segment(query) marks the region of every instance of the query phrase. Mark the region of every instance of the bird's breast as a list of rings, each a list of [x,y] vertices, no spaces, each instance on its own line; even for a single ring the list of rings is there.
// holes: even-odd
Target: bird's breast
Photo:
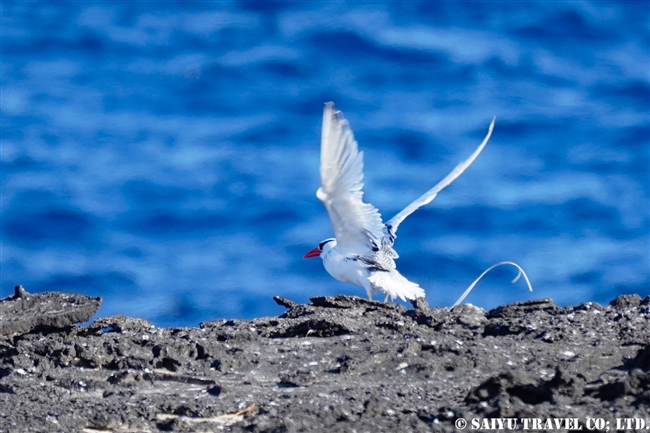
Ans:
[[[362,285],[362,280],[368,276],[368,270],[362,266],[354,259],[341,254],[339,251],[334,248],[323,258],[323,263],[325,268],[330,275],[339,281],[344,282]]]

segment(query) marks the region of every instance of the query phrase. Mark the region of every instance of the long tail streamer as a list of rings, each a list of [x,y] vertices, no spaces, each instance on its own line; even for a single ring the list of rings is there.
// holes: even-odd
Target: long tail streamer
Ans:
[[[461,303],[469,294],[480,280],[489,272],[496,267],[503,265],[510,265],[514,266],[519,270],[518,274],[512,281],[513,284],[517,282],[523,274],[523,276],[531,293],[533,291],[532,286],[528,277],[523,269],[517,264],[513,262],[509,261],[504,261],[498,263],[491,266],[482,273],[465,291],[452,307],[452,309]]]

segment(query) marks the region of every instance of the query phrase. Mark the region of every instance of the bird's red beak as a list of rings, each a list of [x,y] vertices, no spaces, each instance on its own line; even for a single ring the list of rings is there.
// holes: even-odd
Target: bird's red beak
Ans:
[[[316,257],[320,256],[321,252],[319,248],[317,247],[316,247],[305,254],[303,258],[309,258]]]

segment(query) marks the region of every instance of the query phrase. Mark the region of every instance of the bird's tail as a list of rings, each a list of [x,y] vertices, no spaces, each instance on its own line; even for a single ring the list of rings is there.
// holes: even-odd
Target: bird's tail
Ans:
[[[485,275],[494,268],[503,265],[511,265],[517,268],[519,272],[517,276],[512,280],[512,284],[513,283],[517,282],[522,275],[523,275],[530,292],[534,291],[528,277],[524,270],[517,264],[513,262],[509,261],[502,261],[491,266],[487,269],[476,279],[474,281],[454,304],[452,307],[452,309],[460,304],[467,296],[473,289],[476,285],[483,277]]]
[[[417,298],[425,297],[425,291],[419,285],[409,281],[396,270],[393,269],[389,271],[375,271],[368,278],[374,290],[382,291],[392,299],[392,300],[398,297],[404,301],[408,300],[413,300]]]

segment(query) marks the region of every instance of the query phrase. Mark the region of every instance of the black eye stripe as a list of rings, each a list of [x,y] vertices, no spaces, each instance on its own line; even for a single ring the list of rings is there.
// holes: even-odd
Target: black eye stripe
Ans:
[[[327,244],[327,243],[332,241],[334,239],[328,239],[320,243],[319,244],[319,250],[323,251],[322,250],[325,244]]]

